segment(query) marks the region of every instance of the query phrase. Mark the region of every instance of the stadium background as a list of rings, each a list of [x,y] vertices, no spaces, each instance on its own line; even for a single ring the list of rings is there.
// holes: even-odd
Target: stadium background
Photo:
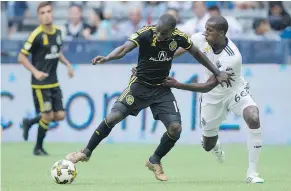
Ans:
[[[67,112],[66,118],[63,122],[51,124],[46,140],[48,149],[52,154],[51,158],[37,160],[30,155],[36,136],[36,126],[31,130],[30,143],[23,144],[20,123],[23,116],[31,117],[35,115],[30,85],[30,73],[21,65],[17,63],[17,54],[31,31],[38,25],[36,9],[38,2],[24,2],[1,2],[1,110],[2,146],[4,181],[4,190],[57,190],[61,188],[52,186],[48,174],[43,181],[43,169],[47,170],[54,162],[62,157],[68,152],[81,148],[108,111],[116,98],[127,84],[132,68],[137,62],[137,49],[130,53],[122,59],[104,65],[94,66],[89,63],[96,55],[106,55],[125,40],[133,32],[145,24],[154,24],[160,15],[168,11],[176,15],[179,22],[178,27],[189,35],[201,31],[210,14],[217,14],[218,9],[228,20],[230,27],[228,35],[240,49],[243,57],[243,75],[251,84],[251,92],[260,109],[260,113],[264,144],[281,146],[267,146],[263,154],[262,169],[267,180],[275,182],[279,180],[273,177],[273,172],[277,172],[282,177],[280,184],[269,184],[270,190],[290,190],[290,169],[286,171],[286,165],[290,165],[291,123],[291,109],[290,105],[291,91],[291,68],[290,64],[291,48],[291,17],[291,2],[221,2],[217,1],[207,2],[91,2],[53,2],[55,24],[62,28],[64,41],[63,52],[73,65],[75,73],[74,79],[69,79],[65,66],[59,65],[59,79],[64,95],[63,101]],[[107,144],[100,148],[96,157],[92,160],[90,165],[80,167],[82,176],[78,177],[77,187],[69,187],[70,190],[81,189],[94,190],[94,186],[97,182],[102,190],[146,190],[150,189],[185,190],[194,185],[202,190],[253,190],[239,183],[243,179],[247,160],[244,144],[234,145],[232,143],[245,143],[247,136],[247,129],[243,119],[229,113],[228,118],[220,127],[221,143],[228,143],[225,147],[229,162],[224,168],[217,167],[212,157],[204,153],[198,144],[200,139],[199,116],[199,94],[177,90],[173,90],[181,110],[184,129],[177,148],[167,157],[166,164],[174,180],[170,187],[148,183],[152,177],[138,166],[151,153],[155,146],[147,143],[158,143],[161,135],[165,130],[162,124],[153,120],[150,110],[142,111],[137,118],[130,117],[115,127],[112,133],[104,142],[109,143],[130,143],[125,145]],[[204,81],[203,68],[188,54],[174,60],[171,75],[184,82]],[[115,169],[106,163],[109,157],[119,169]],[[20,156],[26,165],[7,165],[17,163]],[[98,166],[99,176],[90,169],[93,165]],[[284,8],[281,14],[276,15],[279,6]],[[128,162],[133,166],[131,170],[123,164]],[[207,174],[214,168],[218,174]],[[127,155],[134,154],[134,159],[128,159]],[[183,159],[186,154],[189,160]],[[21,170],[26,173],[16,173]],[[135,181],[135,187],[130,183]],[[200,164],[207,163],[207,167]]]

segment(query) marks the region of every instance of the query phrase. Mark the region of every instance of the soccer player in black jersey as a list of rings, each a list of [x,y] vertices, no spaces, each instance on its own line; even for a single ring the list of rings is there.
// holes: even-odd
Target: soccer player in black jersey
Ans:
[[[164,173],[161,163],[161,159],[171,150],[179,138],[182,130],[181,125],[181,118],[175,98],[170,88],[162,86],[164,81],[168,76],[170,71],[173,57],[176,50],[181,47],[187,50],[201,63],[211,71],[215,76],[208,84],[204,85],[204,89],[212,86],[212,89],[216,84],[216,78],[219,83],[225,82],[230,83],[231,76],[224,72],[220,72],[196,47],[192,45],[192,42],[187,35],[176,29],[176,21],[174,17],[168,14],[165,14],[160,17],[157,25],[153,26],[145,26],[132,35],[127,42],[114,50],[107,57],[99,56],[93,59],[93,64],[101,64],[113,60],[121,58],[135,48],[139,46],[139,51],[137,71],[132,77],[128,86],[117,100],[108,116],[101,123],[93,134],[87,146],[81,151],[68,154],[65,158],[75,163],[82,161],[88,161],[93,151],[102,140],[108,136],[114,126],[129,115],[136,116],[144,108],[150,107],[153,114],[154,119],[161,120],[167,129],[162,137],[159,145],[153,154],[146,163],[149,170],[153,171],[156,178],[161,181],[167,181],[168,177]]]
[[[49,154],[43,149],[43,142],[50,122],[54,120],[58,121],[64,119],[65,115],[62,100],[62,92],[59,85],[57,75],[57,70],[58,62],[60,61],[68,67],[68,75],[73,78],[73,70],[70,62],[66,59],[61,50],[62,44],[61,31],[53,25],[53,12],[52,5],[48,2],[41,2],[38,6],[37,11],[40,24],[29,36],[18,56],[18,61],[26,67],[32,74],[31,81],[34,101],[36,112],[41,114],[33,119],[24,119],[22,124],[23,128],[23,136],[26,141],[28,138],[28,132],[31,126],[36,123],[39,123],[39,125],[36,145],[33,151],[34,155],[45,155]],[[32,62],[29,61],[28,56],[30,53],[32,56]]]

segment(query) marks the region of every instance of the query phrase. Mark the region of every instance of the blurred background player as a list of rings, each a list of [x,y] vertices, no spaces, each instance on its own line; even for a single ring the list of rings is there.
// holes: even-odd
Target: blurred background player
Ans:
[[[176,29],[176,21],[174,17],[169,14],[165,14],[160,17],[157,25],[151,26],[145,26],[132,35],[122,46],[118,47],[107,56],[98,56],[92,60],[94,64],[102,64],[109,61],[119,59],[123,57],[129,52],[140,45],[136,75],[131,78],[129,85],[124,91],[115,103],[110,113],[101,123],[91,137],[86,148],[78,152],[69,153],[65,158],[75,163],[82,161],[88,161],[92,153],[101,141],[108,136],[115,125],[130,115],[137,116],[140,111],[150,106],[154,119],[162,121],[167,130],[162,137],[159,145],[153,155],[149,157],[146,165],[154,174],[157,179],[161,181],[167,181],[168,177],[165,174],[160,160],[172,149],[179,138],[182,130],[180,113],[174,96],[170,89],[161,85],[169,74],[171,67],[174,53],[180,46],[189,51],[189,53],[213,73],[214,73],[219,83],[226,82],[230,85],[229,78],[226,72],[221,72],[197,49],[193,46],[191,41],[187,35]]]
[[[61,31],[53,25],[53,10],[51,4],[48,2],[41,2],[38,6],[37,11],[40,24],[29,36],[20,52],[18,56],[18,61],[26,67],[32,74],[31,82],[32,86],[33,96],[36,112],[42,114],[32,119],[23,119],[23,136],[26,141],[28,138],[28,133],[31,126],[36,123],[39,123],[36,146],[33,151],[34,155],[49,155],[43,148],[43,141],[51,121],[56,120],[56,121],[63,120],[65,116],[62,100],[62,92],[59,85],[57,75],[57,70],[58,62],[60,61],[68,67],[68,76],[73,77],[73,70],[70,62],[66,59],[61,50],[62,44]],[[28,56],[30,53],[32,56],[32,62],[29,61]]]
[[[249,86],[242,75],[242,57],[237,47],[226,35],[228,28],[227,20],[221,16],[211,16],[206,23],[206,29],[204,33],[195,33],[191,38],[195,46],[203,52],[215,64],[219,70],[234,73],[234,77],[235,81],[231,87],[227,88],[218,86],[211,91],[202,95],[201,97],[200,114],[203,138],[202,140],[203,146],[206,151],[211,151],[216,157],[219,162],[223,162],[225,158],[224,150],[222,151],[218,137],[219,127],[222,121],[226,119],[226,114],[230,111],[234,112],[237,115],[243,117],[249,128],[248,150],[249,152],[249,167],[247,171],[246,183],[262,183],[265,181],[257,176],[257,165],[262,145],[262,139],[259,116],[259,110],[249,91]],[[168,86],[173,87],[177,87],[177,83],[173,79],[167,82]],[[180,49],[175,54],[177,57],[187,51]],[[212,74],[207,70],[205,71],[207,78]],[[187,89],[179,87],[181,89]]]

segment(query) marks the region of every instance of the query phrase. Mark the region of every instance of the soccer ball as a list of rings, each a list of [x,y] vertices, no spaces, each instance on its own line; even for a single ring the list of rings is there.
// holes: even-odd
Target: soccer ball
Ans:
[[[73,182],[77,175],[77,170],[74,164],[71,162],[67,160],[58,160],[53,166],[51,170],[51,175],[54,180],[57,184],[69,184]]]

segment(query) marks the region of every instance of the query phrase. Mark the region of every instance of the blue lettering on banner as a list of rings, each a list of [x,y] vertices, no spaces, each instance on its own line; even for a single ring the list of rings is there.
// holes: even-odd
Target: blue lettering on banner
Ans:
[[[95,114],[95,108],[93,99],[86,93],[84,92],[78,92],[74,94],[69,98],[69,99],[66,105],[65,110],[67,111],[66,114],[66,118],[69,125],[71,127],[74,129],[78,130],[82,130],[88,127],[91,123]],[[70,113],[70,108],[73,103],[76,99],[81,99],[81,98],[85,99],[88,102],[90,110],[88,119],[83,124],[79,125],[76,124],[72,121]]]
[[[10,121],[6,121],[2,115],[1,117],[1,125],[3,130],[4,128],[4,130],[11,127],[13,124],[13,122],[9,120]],[[5,91],[1,91],[1,99],[5,97],[10,98],[8,99],[12,100],[14,99],[14,95],[9,92]]]

